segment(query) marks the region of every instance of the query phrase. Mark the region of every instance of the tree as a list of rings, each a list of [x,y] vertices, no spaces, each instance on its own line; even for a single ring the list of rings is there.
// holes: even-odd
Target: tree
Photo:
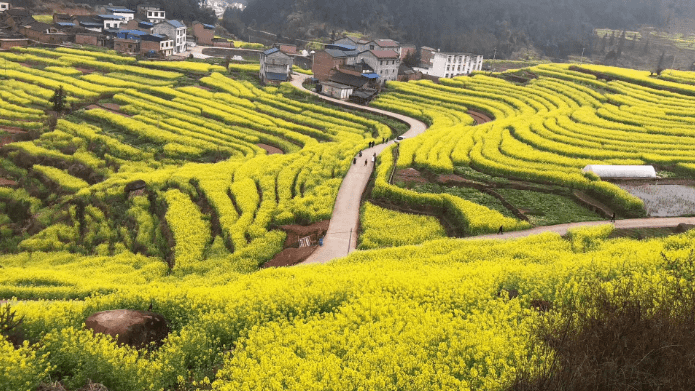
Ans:
[[[53,105],[54,111],[58,112],[62,112],[65,108],[65,93],[63,88],[61,84],[61,86],[55,90],[54,95],[50,100],[49,98],[49,102],[53,103]]]
[[[655,73],[659,76],[664,69],[663,66],[665,56],[665,52],[662,51],[662,53],[658,61],[658,62]]]

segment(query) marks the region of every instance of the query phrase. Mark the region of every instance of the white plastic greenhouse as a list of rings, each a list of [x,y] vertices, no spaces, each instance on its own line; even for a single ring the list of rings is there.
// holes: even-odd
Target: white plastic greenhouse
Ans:
[[[591,172],[602,178],[626,178],[630,179],[639,178],[656,178],[657,176],[654,167],[650,165],[636,166],[638,165],[588,165],[581,171],[586,172]]]

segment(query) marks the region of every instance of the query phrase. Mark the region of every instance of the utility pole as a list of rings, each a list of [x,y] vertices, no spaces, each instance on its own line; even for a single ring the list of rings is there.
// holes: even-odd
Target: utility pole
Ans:
[[[585,48],[583,48],[581,57],[580,62],[582,65],[583,63],[583,57],[585,50]]]

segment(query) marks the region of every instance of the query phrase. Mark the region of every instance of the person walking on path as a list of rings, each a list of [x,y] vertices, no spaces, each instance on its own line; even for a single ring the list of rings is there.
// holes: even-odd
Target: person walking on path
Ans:
[[[498,231],[498,235],[502,235],[503,233],[503,226],[500,226]]]
[[[368,159],[365,159],[365,167],[368,163]]]
[[[372,163],[376,162],[375,161],[376,156],[374,155],[372,158]]]
[[[359,152],[359,157],[362,157],[362,151]]]
[[[616,215],[616,214],[614,211],[613,213],[610,221],[614,223],[615,223]]]
[[[356,158],[353,158],[353,165],[356,164]]]

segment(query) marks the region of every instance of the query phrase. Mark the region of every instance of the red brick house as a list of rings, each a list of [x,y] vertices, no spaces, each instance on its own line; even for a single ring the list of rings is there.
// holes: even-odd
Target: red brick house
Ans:
[[[51,25],[39,22],[35,22],[27,25],[19,26],[19,32],[31,40],[43,43],[52,44],[60,44],[66,41],[70,41],[70,36],[59,30]]]
[[[197,44],[212,46],[215,33],[215,25],[204,24],[200,22],[194,21],[192,25],[193,35],[195,38]]]
[[[289,55],[296,55],[297,53],[297,47],[296,45],[281,43],[277,43],[273,46],[277,48],[282,52]]]

